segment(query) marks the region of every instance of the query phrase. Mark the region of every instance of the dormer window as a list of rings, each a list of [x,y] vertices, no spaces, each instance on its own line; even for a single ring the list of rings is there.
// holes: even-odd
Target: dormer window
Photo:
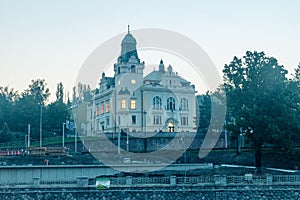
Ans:
[[[136,73],[136,66],[135,65],[131,65],[130,71],[133,73]]]

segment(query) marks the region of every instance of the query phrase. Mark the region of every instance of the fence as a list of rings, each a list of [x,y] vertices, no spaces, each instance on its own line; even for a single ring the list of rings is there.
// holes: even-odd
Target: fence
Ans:
[[[208,176],[178,177],[174,176],[164,177],[134,177],[130,176],[124,177],[116,177],[110,178],[110,184],[112,187],[133,186],[157,186],[161,185],[168,186],[181,185],[212,186],[224,186],[249,185],[300,185],[300,175],[272,175],[256,176],[252,176],[252,174],[247,174],[244,176],[224,176],[220,175]],[[93,179],[89,179],[86,175],[82,177],[77,177],[76,179],[67,181],[46,181],[42,180],[38,177],[35,177],[32,181],[32,186],[44,187],[53,186],[55,185],[61,187],[86,187],[94,184]],[[16,184],[11,183],[8,185],[29,185],[20,183]]]
[[[209,176],[180,177],[173,176],[167,177],[149,177],[137,178],[129,176],[130,177],[115,178],[111,178],[111,185],[117,186],[126,185],[247,185],[251,184],[258,185],[286,185],[291,184],[300,185],[300,175],[272,175],[256,176],[252,176],[252,174],[247,174],[244,176],[223,176],[219,175]]]

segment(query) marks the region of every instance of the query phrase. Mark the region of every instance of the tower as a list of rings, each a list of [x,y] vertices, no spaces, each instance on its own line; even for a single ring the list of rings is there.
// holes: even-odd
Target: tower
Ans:
[[[129,25],[128,26],[128,32],[125,36],[121,43],[121,53],[119,57],[118,58],[117,63],[114,64],[114,68],[115,84],[118,89],[116,90],[126,89],[124,88],[128,89],[131,94],[135,90],[142,85],[143,81],[144,62],[140,62],[137,51],[136,47],[137,43],[136,40],[130,32]]]

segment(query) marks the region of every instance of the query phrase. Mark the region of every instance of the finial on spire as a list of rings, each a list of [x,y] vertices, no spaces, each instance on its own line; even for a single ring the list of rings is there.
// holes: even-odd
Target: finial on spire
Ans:
[[[128,34],[130,34],[130,25],[128,23]]]

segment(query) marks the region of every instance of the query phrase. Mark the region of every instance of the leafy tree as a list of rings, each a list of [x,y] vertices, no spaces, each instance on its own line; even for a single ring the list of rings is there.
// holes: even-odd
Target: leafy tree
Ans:
[[[58,100],[48,105],[45,114],[45,120],[46,118],[45,125],[45,129],[46,127],[48,131],[53,132],[62,133],[62,126],[64,122],[68,119],[70,115],[69,112],[67,105],[62,102],[61,100]]]
[[[14,105],[15,100],[18,98],[18,93],[12,89],[10,89],[7,87],[0,87],[0,124],[4,124],[5,122],[10,125],[13,125],[13,117],[12,112]]]
[[[14,116],[15,120],[15,129],[19,131],[25,131],[29,123],[32,131],[32,137],[39,137],[39,132],[41,115],[45,110],[45,105],[50,95],[49,89],[46,84],[44,79],[39,79],[35,80],[32,80],[28,88],[22,93],[20,98],[15,102]],[[42,117],[42,124],[46,120],[45,117]]]
[[[2,130],[0,132],[0,138],[1,142],[6,142],[10,141],[10,137],[11,137],[10,131],[7,123],[5,121],[2,126]]]
[[[208,92],[204,95],[202,95],[198,97],[199,104],[198,107],[199,111],[198,122],[198,132],[201,133],[206,133],[208,129],[210,123],[211,113],[211,100],[209,92]]]
[[[35,80],[32,80],[30,86],[29,84],[29,88],[23,93],[23,96],[29,95],[33,96],[36,101],[41,105],[45,105],[45,104],[48,99],[50,95],[49,88],[47,88],[47,84],[46,84],[44,79],[39,79]]]
[[[64,88],[62,82],[61,82],[57,84],[56,97],[58,101],[63,101],[64,91],[63,93]]]
[[[294,76],[296,82],[297,80],[300,84],[300,62],[295,70],[295,75]]]
[[[262,52],[252,52],[248,51],[242,59],[235,57],[232,62],[224,67],[224,83],[227,99],[227,109],[235,120],[235,124],[230,127],[231,131],[237,135],[242,134],[247,135],[251,142],[255,152],[255,161],[258,172],[261,170],[262,150],[263,145],[267,143],[273,143],[282,150],[287,151],[291,151],[293,144],[292,137],[295,130],[294,125],[295,105],[293,101],[293,91],[288,88],[288,81],[286,77],[287,72],[283,66],[279,65],[276,59],[272,57],[268,57]]]

